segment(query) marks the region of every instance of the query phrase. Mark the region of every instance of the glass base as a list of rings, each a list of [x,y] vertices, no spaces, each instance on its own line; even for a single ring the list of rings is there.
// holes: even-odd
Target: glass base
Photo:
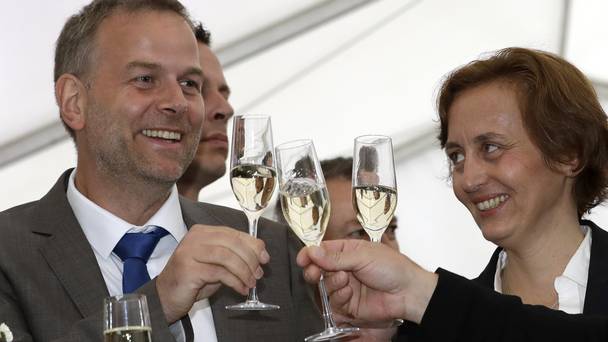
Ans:
[[[322,332],[305,338],[305,342],[327,341],[356,334],[360,329],[356,327],[343,327],[339,328],[335,327],[333,328],[328,328]]]
[[[268,304],[255,300],[248,300],[238,304],[226,306],[225,309],[229,310],[242,311],[261,311],[276,310],[281,309],[279,305]]]

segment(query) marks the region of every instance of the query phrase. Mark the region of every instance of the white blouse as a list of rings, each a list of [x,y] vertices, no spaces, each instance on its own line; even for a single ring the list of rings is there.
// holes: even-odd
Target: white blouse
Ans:
[[[588,226],[581,226],[581,230],[585,236],[578,248],[568,263],[562,275],[557,277],[554,282],[555,289],[558,296],[558,309],[570,314],[578,314],[583,313],[588,275],[592,241],[591,230]],[[494,290],[502,294],[502,283],[501,274],[508,261],[506,252],[503,250],[499,253],[494,280]]]

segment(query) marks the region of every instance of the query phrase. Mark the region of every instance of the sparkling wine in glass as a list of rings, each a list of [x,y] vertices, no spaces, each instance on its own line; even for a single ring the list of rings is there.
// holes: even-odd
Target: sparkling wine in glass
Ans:
[[[139,294],[126,294],[122,295],[109,297],[104,300],[103,326],[104,342],[151,342],[151,329],[149,312],[145,295]]]
[[[391,137],[376,135],[364,135],[356,138],[354,144],[352,187],[352,199],[357,218],[369,236],[372,242],[380,242],[382,235],[392,220],[397,204],[397,191]]]
[[[230,181],[233,192],[248,220],[249,228],[249,234],[257,238],[257,230],[258,220],[267,206],[273,194],[275,188],[276,172],[274,165],[272,131],[270,117],[266,116],[235,116],[233,120],[233,127],[230,172]],[[271,310],[279,309],[279,305],[267,304],[259,301],[256,286],[249,291],[247,301],[225,307],[230,310],[252,311]]]
[[[324,178],[312,141],[308,140],[298,140],[282,144],[276,148],[280,192],[279,195],[284,217],[291,228],[304,244],[308,246],[318,246],[323,238],[328,223],[330,212],[330,202]],[[360,328],[352,327],[337,327],[332,315],[324,282],[322,275],[318,286],[319,288],[325,326],[325,330],[312,336],[307,337],[304,341],[326,341],[352,335],[358,332]]]

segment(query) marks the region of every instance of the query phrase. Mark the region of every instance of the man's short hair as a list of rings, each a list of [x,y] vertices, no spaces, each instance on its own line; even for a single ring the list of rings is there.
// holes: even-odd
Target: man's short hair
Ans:
[[[327,180],[339,178],[343,178],[350,181],[352,178],[352,168],[353,162],[352,158],[336,157],[338,158],[329,159],[321,161],[320,163],[325,179]]]
[[[211,42],[211,33],[207,30],[205,28],[203,24],[199,22],[195,24],[194,29],[194,33],[197,40],[199,42],[207,46],[210,46]]]

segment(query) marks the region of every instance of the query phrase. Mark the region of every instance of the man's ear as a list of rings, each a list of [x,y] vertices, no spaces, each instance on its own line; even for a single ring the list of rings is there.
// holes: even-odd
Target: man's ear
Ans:
[[[85,124],[85,111],[87,102],[86,87],[84,83],[77,77],[71,74],[62,74],[56,82],[55,87],[55,95],[60,111],[60,115],[65,124],[73,130],[78,131],[84,128]]]

